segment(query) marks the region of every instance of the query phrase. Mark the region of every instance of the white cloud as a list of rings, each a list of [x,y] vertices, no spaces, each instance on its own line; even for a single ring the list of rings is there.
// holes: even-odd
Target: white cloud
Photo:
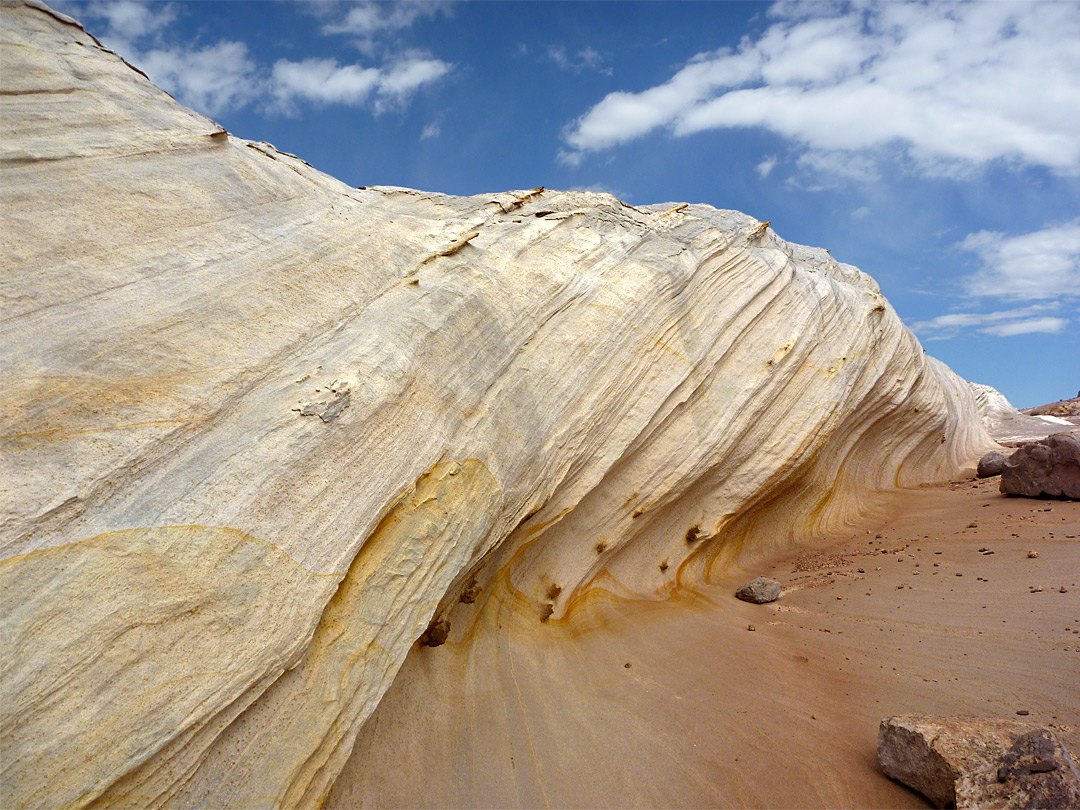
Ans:
[[[405,105],[416,91],[447,74],[453,66],[424,54],[401,49],[380,66],[340,65],[333,59],[315,57],[294,61],[281,59],[271,67],[256,63],[244,42],[224,40],[203,47],[167,42],[167,29],[179,17],[176,4],[159,5],[135,0],[90,3],[80,14],[106,23],[103,41],[181,102],[211,116],[259,102],[266,111],[295,115],[299,102],[360,106],[369,102],[376,113]],[[364,3],[350,7],[338,21],[324,25],[324,32],[342,32],[368,36],[406,28],[418,19],[429,18],[449,9],[449,4],[433,2],[404,2],[396,3]],[[311,5],[312,9],[324,17],[340,9],[337,5]]]
[[[175,7],[171,4],[159,5],[153,8],[135,0],[118,0],[114,2],[102,2],[94,3],[87,7],[85,15],[91,18],[105,19],[108,27],[105,36],[114,40],[129,42],[137,38],[155,34],[164,29],[177,18]]]
[[[155,84],[169,92],[183,103],[209,115],[215,115],[224,111],[243,107],[259,95],[262,89],[255,62],[249,57],[246,46],[240,42],[221,41],[214,45],[199,49],[172,48],[166,49],[154,49],[133,55],[132,61],[142,69]]]
[[[756,165],[756,170],[763,179],[768,177],[769,175],[779,162],[776,156],[769,156]]]
[[[364,103],[379,83],[380,75],[378,69],[349,65],[339,66],[334,59],[309,58],[299,62],[280,60],[274,64],[272,72],[273,93],[284,108],[289,109],[295,100],[300,99],[324,104],[337,103],[355,106]]]
[[[290,114],[295,113],[298,100],[322,104],[336,103],[351,106],[360,106],[373,96],[376,113],[393,106],[404,104],[417,89],[440,78],[449,71],[450,65],[439,60],[414,57],[400,61],[387,69],[366,68],[359,65],[340,65],[333,59],[308,58],[300,62],[280,60],[274,65],[272,73],[272,90],[278,110]]]
[[[444,76],[452,66],[440,60],[418,57],[411,57],[398,61],[387,70],[381,71],[378,92],[380,97],[377,103],[377,109],[382,109],[387,106],[403,104],[422,86],[436,81]]]
[[[420,140],[425,140],[437,137],[441,134],[441,126],[439,122],[433,122],[424,127],[420,136]]]
[[[1080,47],[1080,4],[1011,2],[929,5],[873,2],[854,5],[775,4],[769,14],[777,21],[755,40],[747,38],[737,49],[724,49],[695,57],[665,83],[639,92],[613,92],[568,126],[563,137],[571,149],[581,153],[610,148],[664,127],[678,137],[718,128],[761,127],[787,137],[813,151],[833,154],[898,145],[920,168],[940,172],[950,164],[978,165],[998,158],[1042,166],[1064,173],[1080,173]]]
[[[1080,295],[1080,218],[1061,225],[1052,226],[1036,232],[1010,237],[998,232],[982,231],[967,236],[958,246],[972,252],[979,256],[981,268],[962,281],[967,294],[1018,300],[1034,300]]]
[[[944,315],[911,324],[911,329],[927,339],[947,339],[973,329],[978,332],[1000,336],[1010,336],[1034,332],[1055,333],[1063,331],[1068,324],[1068,319],[1044,314],[1055,311],[1060,306],[1056,303],[1036,304],[1026,307],[987,313],[960,312]]]

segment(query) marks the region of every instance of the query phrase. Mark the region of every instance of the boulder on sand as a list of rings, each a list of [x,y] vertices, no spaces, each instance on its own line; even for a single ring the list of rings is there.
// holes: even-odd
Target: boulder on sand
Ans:
[[[1042,440],[1021,447],[1005,462],[1001,474],[1000,491],[1005,494],[1021,495],[1031,497],[1048,496],[1080,499],[1080,433],[1072,432],[1051,435]]]
[[[1035,807],[1045,810],[1080,807],[1080,776],[1068,752],[1049,730],[1020,721],[1005,719],[906,715],[891,717],[881,722],[877,743],[879,762],[887,775],[920,792],[939,808],[994,808],[998,810]]]
[[[1006,459],[1005,455],[999,451],[991,451],[983,456],[978,463],[977,468],[977,477],[981,479],[1001,475]]]
[[[735,594],[738,599],[757,604],[768,603],[776,600],[780,595],[782,588],[781,584],[777,581],[763,576],[759,576],[750,582],[740,587]]]

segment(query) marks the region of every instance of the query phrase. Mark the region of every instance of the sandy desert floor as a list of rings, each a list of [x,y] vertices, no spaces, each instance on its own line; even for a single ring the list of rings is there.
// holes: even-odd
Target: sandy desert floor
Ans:
[[[661,604],[594,598],[559,628],[524,619],[505,601],[478,602],[475,623],[440,648],[415,650],[364,732],[326,805],[330,807],[928,807],[925,799],[879,774],[875,745],[878,722],[891,714],[917,713],[1012,717],[1027,711],[1030,721],[1052,727],[1074,754],[1080,753],[1080,503],[1003,497],[996,478],[894,493],[857,530]],[[731,596],[738,584],[759,573],[772,575],[786,586],[780,601],[762,606],[740,603]]]

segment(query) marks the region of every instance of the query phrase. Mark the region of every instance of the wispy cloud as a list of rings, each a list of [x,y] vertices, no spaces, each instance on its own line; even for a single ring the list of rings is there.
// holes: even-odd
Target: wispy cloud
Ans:
[[[911,329],[927,340],[947,339],[971,331],[1004,337],[1030,333],[1056,333],[1064,331],[1069,322],[1066,318],[1045,314],[1059,309],[1057,303],[1033,305],[1026,307],[987,313],[961,312],[939,316],[929,320],[912,323]]]
[[[1000,159],[1047,167],[1062,173],[1080,173],[1080,6],[1073,3],[1022,3],[918,4],[873,2],[862,4],[776,3],[769,12],[776,21],[757,39],[747,39],[738,47],[698,55],[664,83],[639,92],[612,92],[567,127],[563,138],[571,151],[581,154],[607,149],[662,128],[677,136],[731,127],[762,127],[799,143],[809,152],[838,153],[899,147],[907,158],[927,173],[940,173],[958,165],[973,166]]]
[[[1069,322],[1065,319],[1058,317],[1042,317],[1021,320],[987,327],[979,330],[986,333],[1003,337],[1033,333],[1058,333],[1063,331]]]
[[[352,4],[333,3],[313,4],[308,8],[325,20],[322,28],[323,34],[341,34],[354,36],[356,46],[363,52],[369,55],[374,54],[385,37],[412,27],[417,22],[452,13],[452,3],[439,0],[396,0],[396,2],[363,2]]]
[[[608,75],[612,75],[612,69],[605,64],[606,58],[598,51],[590,46],[580,49],[574,53],[569,53],[564,46],[550,46],[547,51],[547,58],[553,62],[561,70],[575,74],[579,74],[587,70],[592,70]]]
[[[775,156],[769,156],[756,165],[756,170],[763,179],[768,177],[769,175],[778,164],[778,158]]]
[[[1051,226],[1035,232],[1009,237],[999,232],[982,231],[967,236],[958,246],[972,252],[979,256],[981,268],[963,280],[964,289],[971,295],[1020,300],[1031,300],[1080,296],[1080,217],[1061,225]]]

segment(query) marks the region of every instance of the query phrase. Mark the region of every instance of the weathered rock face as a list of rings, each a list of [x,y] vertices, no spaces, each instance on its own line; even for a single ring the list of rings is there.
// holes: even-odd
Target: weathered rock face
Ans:
[[[1024,808],[1063,810],[1080,806],[1080,775],[1068,752],[1049,730],[1015,720],[961,717],[937,718],[911,715],[890,718],[881,722],[878,740],[879,761],[886,774],[922,793],[939,808],[954,807],[958,810],[1008,810]]]
[[[1080,433],[1073,432],[1052,435],[1043,440],[1024,445],[1014,452],[1004,464],[1001,473],[1000,492],[1008,494],[1036,497],[1043,495],[1080,499]]]
[[[789,244],[750,216],[703,206],[628,206],[607,195],[536,190],[458,198],[394,188],[352,189],[268,145],[241,140],[173,101],[67,18],[33,2],[0,7],[0,95],[4,284],[0,570],[6,611],[2,619],[0,807],[313,806],[328,792],[356,736],[419,637],[442,638],[445,607],[500,576],[527,620],[560,622],[572,600],[598,587],[629,597],[657,599],[714,567],[749,561],[851,519],[877,490],[948,477],[991,448],[967,385],[924,353],[867,276],[818,250]]]

